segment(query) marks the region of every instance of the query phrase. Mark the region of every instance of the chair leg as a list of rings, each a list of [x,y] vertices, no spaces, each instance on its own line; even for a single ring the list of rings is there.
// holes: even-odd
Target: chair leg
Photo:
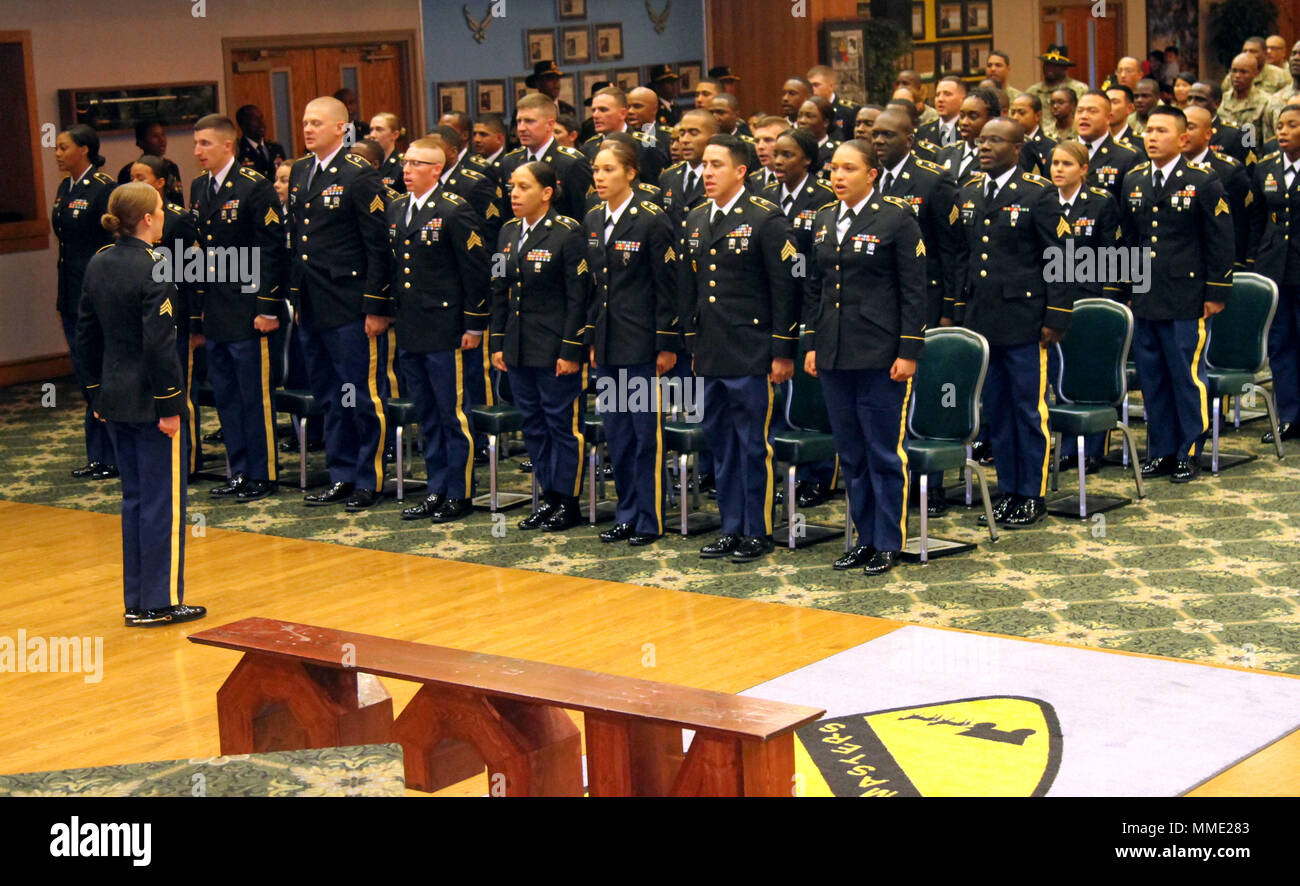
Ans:
[[[400,424],[395,428],[396,480],[396,497],[399,502],[404,501],[404,428]]]
[[[681,484],[680,497],[680,535],[686,538],[689,534],[689,514],[688,493],[690,481],[687,453],[680,453],[678,461],[678,471]]]
[[[795,491],[797,466],[790,463],[787,473],[786,494],[786,506],[788,549],[796,550],[796,544],[794,531],[795,507]]]
[[[1136,487],[1139,499],[1146,498],[1138,460],[1135,436],[1126,424],[1117,424],[1116,429],[1121,432],[1123,439],[1126,464],[1131,464]],[[1130,463],[1126,457],[1131,453],[1132,459]]]
[[[920,477],[920,543],[920,563],[925,566],[928,562],[928,499],[929,495],[928,474],[922,473]]]
[[[973,504],[973,495],[972,478],[969,472],[966,474],[965,487],[965,504],[968,509]],[[968,444],[966,447],[966,458],[968,462],[972,460],[973,452],[973,446]]]
[[[1121,424],[1127,429],[1129,425],[1129,401],[1126,394],[1122,404],[1122,411]],[[1128,449],[1122,447],[1122,463],[1125,468],[1129,465],[1129,453]],[[1134,450],[1133,458],[1136,462],[1136,453]]]
[[[1275,450],[1279,459],[1284,459],[1284,451],[1281,439],[1279,421],[1273,396],[1265,389],[1257,385],[1252,385],[1254,392],[1263,397],[1266,406],[1273,435]]]
[[[597,487],[596,483],[598,458],[597,454],[598,444],[593,444],[588,455],[589,475],[589,525],[595,525],[596,519]]]
[[[535,468],[531,476],[532,480],[531,485],[533,505],[533,510],[536,511],[539,505],[540,499],[540,489],[536,470]]]
[[[992,510],[992,506],[988,490],[987,478],[982,466],[972,459],[967,459],[967,473],[968,479],[972,473],[978,476],[982,500],[991,542],[996,542],[998,538],[998,533]]]
[[[1220,414],[1219,403],[1216,402],[1212,422],[1212,474],[1217,475],[1219,471],[1219,447],[1220,425]]]
[[[1234,422],[1234,428],[1238,430],[1240,429],[1241,417],[1241,395],[1239,394],[1233,398]]]
[[[845,552],[847,553],[852,549],[854,541],[854,530],[852,518],[852,509],[847,486],[845,488],[845,506],[846,510],[845,523]]]
[[[1051,433],[1053,452],[1050,471],[1050,487],[1053,492],[1057,491],[1059,487],[1059,476],[1060,454],[1062,443],[1062,435],[1059,433]]]
[[[498,507],[498,436],[494,434],[488,434],[489,463],[489,476],[490,512],[495,513]]]
[[[1081,433],[1077,438],[1079,489],[1079,514],[1081,519],[1086,519],[1087,515],[1086,502],[1085,438]]]
[[[307,488],[307,447],[306,434],[307,418],[303,416],[296,422],[298,430],[300,457],[300,489],[304,492]]]

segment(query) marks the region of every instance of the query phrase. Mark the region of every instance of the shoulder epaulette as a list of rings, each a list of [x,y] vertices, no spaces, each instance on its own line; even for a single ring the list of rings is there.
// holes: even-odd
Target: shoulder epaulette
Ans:
[[[664,172],[669,172],[674,170],[684,165],[684,161],[679,161],[669,166]]]
[[[737,136],[742,141],[751,144],[756,144],[756,141],[754,137],[742,133]]]
[[[887,202],[893,204],[901,208],[910,210],[911,208],[907,202],[896,196],[886,195],[882,198]]]
[[[819,212],[833,207],[840,201],[836,200],[831,201],[826,203],[819,207],[816,211]]]
[[[250,167],[241,166],[239,169],[240,174],[249,179],[256,182],[265,180],[265,177],[260,173]]]
[[[584,145],[595,143],[604,138],[604,133],[597,133],[590,137],[583,142]]]
[[[662,189],[654,185],[642,182],[638,182],[636,187],[639,190],[648,194],[657,195],[662,193]]]
[[[1089,186],[1088,190],[1095,195],[1101,197],[1107,197],[1111,196],[1109,192],[1104,189],[1095,187]]]
[[[503,227],[508,227],[512,225],[517,225],[521,221],[519,217],[513,217],[505,222]]]
[[[834,194],[834,188],[829,183],[822,179],[815,179],[813,183],[810,187],[822,189]]]
[[[96,250],[96,254],[102,253],[104,251],[111,248],[117,244],[110,243],[103,246]]]
[[[1230,167],[1234,167],[1242,165],[1240,161],[1230,155],[1217,152],[1212,152],[1213,155],[1222,161],[1225,161]],[[1207,163],[1206,165],[1211,165]]]
[[[307,160],[313,157],[313,153],[309,152],[298,158],[297,157],[298,161]]]
[[[178,214],[185,214],[186,211],[183,206],[171,202],[165,204],[166,209],[167,209]]]
[[[396,200],[401,194],[391,187],[385,185],[385,190],[390,200],[391,201]]]
[[[602,211],[606,208],[607,204],[606,201],[601,201],[596,204],[587,212],[587,216],[589,217],[595,213]]]
[[[1205,173],[1213,172],[1212,165],[1188,160],[1186,163],[1188,167],[1197,171]]]
[[[93,177],[99,182],[107,184],[116,184],[116,181],[110,176],[102,172],[96,172]]]
[[[487,159],[476,153],[471,152],[466,155],[466,161],[485,168],[489,165]]]
[[[984,171],[978,171],[970,174],[969,177],[961,184],[964,186],[976,183],[982,181],[985,175]]]
[[[445,188],[440,190],[440,193],[450,202],[457,205],[466,202],[465,199],[458,194]]]
[[[503,155],[501,159],[505,159],[519,155],[523,155],[526,153],[524,147],[519,147],[512,150]],[[498,164],[502,161],[498,160]]]
[[[916,144],[936,153],[943,149],[942,147],[926,139],[918,139]]]
[[[204,170],[195,177],[196,181],[204,178],[209,176],[210,174],[208,170]]]
[[[162,256],[151,248],[146,247],[146,251],[154,262],[158,262],[162,260]]]
[[[773,180],[775,181],[770,182],[763,187],[763,192],[771,191],[775,192],[777,190],[781,187],[781,182]]]
[[[409,200],[411,196],[408,191],[408,193],[403,193],[397,196],[391,203],[396,204],[404,200]]]
[[[477,170],[465,168],[461,168],[460,172],[474,180],[479,180],[487,178],[483,174]]]
[[[1144,170],[1150,168],[1150,160],[1141,163],[1131,168],[1129,172],[1134,172]]]
[[[946,171],[943,166],[925,158],[915,157],[915,161],[917,166],[928,171],[936,173],[942,173]]]
[[[1136,149],[1131,146],[1126,140],[1122,140],[1112,139],[1112,143],[1117,146],[1129,151],[1134,154],[1137,153]]]
[[[357,155],[348,153],[344,155],[345,160],[361,168],[370,168],[370,162]]]
[[[1274,151],[1260,158],[1259,158],[1258,162],[1263,163],[1272,160],[1280,155],[1280,151]]]
[[[648,211],[652,214],[662,214],[665,212],[659,206],[651,201],[641,201],[640,205],[644,209]]]
[[[581,158],[585,159],[585,156],[580,153],[582,152],[564,145],[560,145],[556,148],[561,154],[575,158]]]
[[[779,207],[774,203],[762,197],[751,195],[749,199],[751,203],[763,209],[771,211],[779,211]]]
[[[1047,187],[1051,185],[1050,180],[1036,174],[1028,172],[1024,172],[1022,175],[1022,179],[1027,182],[1043,187]]]
[[[573,230],[579,226],[576,221],[566,216],[560,215],[555,216],[556,221],[568,229]]]

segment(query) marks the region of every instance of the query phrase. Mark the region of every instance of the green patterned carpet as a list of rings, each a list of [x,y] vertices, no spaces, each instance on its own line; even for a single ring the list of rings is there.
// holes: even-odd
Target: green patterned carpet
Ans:
[[[1300,673],[1300,456],[1280,461],[1259,441],[1265,422],[1254,422],[1225,437],[1224,450],[1259,454],[1254,462],[1177,487],[1162,478],[1148,484],[1148,499],[1084,522],[1052,517],[1030,530],[1004,532],[994,546],[963,507],[931,523],[931,534],[981,542],[977,551],[918,565],[904,565],[878,580],[829,568],[843,546],[839,539],[791,553],[781,550],[755,565],[701,560],[696,554],[703,539],[670,536],[648,550],[601,544],[590,526],[557,535],[515,529],[525,510],[510,511],[503,526],[484,512],[448,526],[401,522],[392,499],[366,514],[349,515],[340,508],[306,509],[296,488],[248,505],[218,502],[208,497],[209,481],[191,486],[190,514],[202,513],[208,526],[786,604],[1100,647]],[[43,406],[41,385],[0,389],[0,499],[115,513],[119,503],[119,484],[75,482],[67,472],[83,462],[80,397],[66,378],[57,384],[57,406]],[[1133,496],[1132,476],[1110,466],[1089,481],[1089,492]],[[809,511],[808,522],[843,526],[843,499]],[[503,487],[526,491],[529,478],[508,461],[502,467]],[[281,461],[296,483],[296,455]],[[206,431],[215,428],[215,413],[205,412]],[[323,454],[312,454],[312,468],[323,469]],[[1073,491],[1074,476],[1065,476],[1061,491]],[[486,489],[487,467],[480,467],[479,482]],[[910,529],[919,529],[914,510]]]

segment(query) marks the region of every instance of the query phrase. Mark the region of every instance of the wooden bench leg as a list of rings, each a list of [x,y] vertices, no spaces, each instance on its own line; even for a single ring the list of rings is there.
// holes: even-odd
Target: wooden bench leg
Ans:
[[[432,792],[488,769],[491,796],[581,796],[583,792],[581,764],[581,736],[575,724],[561,709],[549,706],[489,698],[470,692],[425,684],[398,717],[394,727],[394,737],[404,748],[407,787]]]
[[[788,733],[766,742],[721,738],[697,733],[692,743],[672,790],[673,796],[792,796],[794,785],[794,754],[792,733]]]
[[[588,792],[593,797],[636,796],[669,796],[683,760],[682,733],[680,728],[609,714],[586,713],[585,717],[587,756]]]
[[[375,676],[348,670],[318,667],[251,653],[245,655],[217,693],[220,748],[224,755],[392,742],[393,712],[391,698]]]

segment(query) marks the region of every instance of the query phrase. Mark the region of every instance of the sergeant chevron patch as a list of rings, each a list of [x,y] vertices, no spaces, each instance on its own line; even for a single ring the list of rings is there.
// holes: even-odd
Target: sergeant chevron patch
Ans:
[[[472,249],[475,245],[482,247],[483,243],[478,233],[472,231],[467,241],[466,249]]]
[[[264,218],[264,224],[268,226],[274,223],[278,223],[280,218],[273,207],[269,207]]]
[[[580,263],[577,269],[577,274],[580,275],[588,272],[588,266],[587,262],[584,258]]]
[[[384,205],[381,197],[376,194],[369,207],[369,211],[374,212],[382,212],[384,208]]]
[[[1217,218],[1218,215],[1227,213],[1230,211],[1225,199],[1220,198],[1215,208],[1214,214]]]
[[[918,240],[915,252],[916,257],[922,257],[926,255],[926,250],[923,241]]]
[[[950,213],[949,218],[949,224],[955,224],[959,217],[959,212],[958,207],[954,205]]]
[[[673,248],[669,247],[665,254],[665,263],[670,263],[676,261],[677,256]]]
[[[169,298],[166,298],[160,307],[159,316],[173,316],[173,309]]]
[[[797,250],[793,242],[787,240],[780,253],[780,258],[782,261],[792,259],[797,255]]]
[[[485,212],[485,218],[493,218],[500,217],[500,211],[496,204],[490,204]],[[500,196],[499,189],[498,190],[498,196]]]
[[[1070,235],[1071,231],[1071,227],[1065,218],[1061,218],[1058,222],[1056,233],[1058,237],[1066,237]]]

